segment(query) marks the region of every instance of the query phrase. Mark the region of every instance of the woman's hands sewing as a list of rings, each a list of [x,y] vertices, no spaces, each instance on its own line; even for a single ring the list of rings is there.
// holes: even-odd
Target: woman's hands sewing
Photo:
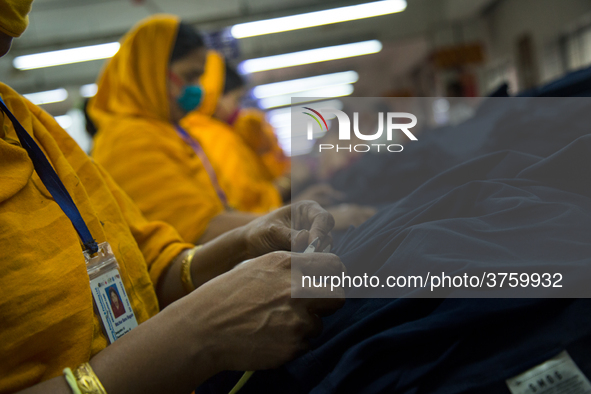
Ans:
[[[297,203],[278,209],[243,226],[227,232],[208,242],[195,252],[191,266],[191,275],[193,283],[197,288],[216,277],[230,270],[243,261],[277,251],[287,251],[302,252],[315,238],[320,240],[315,250],[322,251],[333,242],[329,233],[334,225],[334,218],[316,202],[308,201],[302,201]],[[157,292],[161,308],[186,295],[180,280],[180,270],[181,262],[187,251],[178,256],[173,264],[167,271],[158,286]]]
[[[334,226],[334,218],[317,203],[312,201],[302,201],[288,206],[283,207],[253,221],[242,228],[242,236],[245,242],[246,256],[252,258],[268,253],[281,250],[290,250],[296,252],[302,252],[314,239],[319,238],[319,244],[315,250],[322,251],[333,242],[329,233]]]
[[[334,312],[344,304],[344,290],[336,287],[333,291],[328,287],[302,289],[302,275],[341,275],[345,268],[338,257],[329,253],[315,253],[305,254],[282,252],[274,252],[251,260],[210,281],[187,297],[189,307],[193,312],[188,316],[194,316],[196,332],[195,342],[200,342],[216,356],[210,359],[216,370],[257,370],[277,367],[308,350],[308,340],[320,334],[322,327],[321,317]]]

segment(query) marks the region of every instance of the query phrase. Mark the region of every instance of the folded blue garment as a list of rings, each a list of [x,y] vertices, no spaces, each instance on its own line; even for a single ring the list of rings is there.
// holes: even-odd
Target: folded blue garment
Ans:
[[[313,341],[313,350],[278,370],[257,372],[243,389],[243,393],[392,393],[410,394],[509,393],[504,381],[552,357],[566,349],[582,371],[591,377],[591,299],[424,299],[400,298],[396,299],[349,299],[341,310],[324,320],[325,329],[321,336]],[[387,207],[369,221],[347,234],[336,251],[348,268],[348,273],[390,271],[400,274],[409,270],[409,263],[436,268],[452,259],[459,259],[467,266],[544,264],[562,266],[591,263],[591,136],[584,136],[548,158],[513,152],[500,152],[479,158],[445,172],[426,183],[410,195]],[[199,392],[220,392],[237,381],[239,376],[219,375],[202,387]]]

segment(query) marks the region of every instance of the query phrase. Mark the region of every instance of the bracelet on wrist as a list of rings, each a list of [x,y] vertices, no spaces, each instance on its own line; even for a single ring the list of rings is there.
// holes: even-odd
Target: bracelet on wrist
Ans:
[[[89,363],[84,363],[80,365],[73,371],[69,368],[63,369],[64,376],[70,388],[74,394],[107,394],[105,389],[93,370]]]
[[[203,246],[199,245],[192,249],[186,254],[181,263],[181,280],[183,287],[187,293],[191,293],[196,288],[193,282],[191,272],[191,267],[195,253],[198,250]]]

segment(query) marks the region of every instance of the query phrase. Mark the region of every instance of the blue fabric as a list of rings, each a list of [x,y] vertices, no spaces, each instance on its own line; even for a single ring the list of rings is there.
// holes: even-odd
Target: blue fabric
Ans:
[[[348,232],[335,251],[347,266],[350,273],[382,270],[403,274],[407,261],[433,268],[443,263],[446,256],[460,257],[466,265],[494,264],[509,259],[511,264],[553,264],[560,266],[591,263],[591,163],[591,140],[588,117],[589,101],[564,99],[557,108],[551,101],[533,112],[525,107],[529,101],[492,100],[484,101],[475,118],[457,127],[444,128],[418,138],[423,145],[410,143],[405,148],[406,157],[396,156],[386,163],[368,154],[348,172],[340,173],[332,183],[349,192],[352,201],[381,204],[384,210],[363,225]],[[399,393],[410,394],[509,393],[504,381],[552,357],[566,349],[582,371],[591,378],[591,299],[417,299],[349,299],[341,310],[324,320],[325,328],[321,336],[312,342],[313,350],[280,369],[256,372],[240,393]],[[585,81],[591,74],[590,69],[574,73],[537,91],[536,95],[550,97],[576,92],[585,96]],[[211,379],[197,393],[226,393],[240,379],[240,373],[226,372]],[[566,117],[574,122],[565,127],[561,119]]]
[[[72,223],[81,239],[86,250],[93,254],[98,251],[98,247],[72,198],[42,151],[33,139],[7,107],[0,96],[0,108],[8,117],[11,121],[22,146],[27,152],[33,163],[35,170],[47,189]]]
[[[278,370],[257,372],[243,389],[243,393],[402,393],[406,394],[509,393],[503,381],[540,363],[566,349],[583,372],[591,377],[591,299],[417,299],[401,298],[397,299],[349,299],[343,309],[324,320],[325,329],[321,336],[313,341],[313,350]],[[365,224],[349,232],[336,252],[348,267],[349,272],[389,270],[403,274],[408,263],[437,267],[449,257],[461,259],[466,264],[522,264],[546,262],[562,266],[591,263],[591,161],[591,136],[584,136],[550,157],[542,158],[516,152],[500,152],[477,159],[446,172],[428,182],[409,196],[388,207]],[[235,383],[238,377],[218,376],[207,384],[203,392],[215,392],[225,384]]]
[[[507,83],[503,83],[498,87],[491,93],[490,93],[488,97],[510,97],[508,90],[509,87]]]
[[[591,67],[571,72],[562,77],[543,86],[525,91],[517,95],[521,97],[591,97]]]
[[[348,202],[373,205],[380,205],[396,201],[406,196],[429,179],[455,166],[483,155],[503,150],[511,150],[543,157],[547,157],[582,136],[590,133],[591,115],[588,110],[591,103],[591,98],[563,98],[559,99],[539,98],[490,98],[484,101],[474,117],[459,125],[424,131],[418,137],[418,141],[411,141],[405,144],[403,153],[365,154],[352,166],[337,173],[331,180],[331,184],[337,189],[346,193]]]
[[[463,162],[492,152],[508,149],[546,157],[588,132],[589,117],[585,112],[590,102],[576,98],[591,97],[591,66],[568,74],[541,87],[522,92],[518,96],[521,100],[499,99],[508,96],[506,84],[500,86],[479,108],[475,117],[459,125],[428,130],[419,136],[419,141],[406,144],[403,153],[395,155],[364,155],[359,162],[335,175],[331,181],[333,187],[346,193],[350,202],[378,205],[398,200],[432,177]],[[561,101],[531,101],[529,108],[525,98],[562,97]],[[585,120],[568,127],[564,127],[564,119],[578,119]]]

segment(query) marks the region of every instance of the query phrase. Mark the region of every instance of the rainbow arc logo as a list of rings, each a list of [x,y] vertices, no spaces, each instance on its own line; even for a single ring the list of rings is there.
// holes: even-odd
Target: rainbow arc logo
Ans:
[[[318,116],[321,119],[325,126],[325,131],[328,131],[328,128],[327,123],[323,116],[317,111],[313,109],[308,107],[303,107],[306,109],[312,112]],[[312,114],[308,112],[302,112],[305,114],[313,118],[319,124],[321,131],[322,129],[322,125],[317,117]]]

